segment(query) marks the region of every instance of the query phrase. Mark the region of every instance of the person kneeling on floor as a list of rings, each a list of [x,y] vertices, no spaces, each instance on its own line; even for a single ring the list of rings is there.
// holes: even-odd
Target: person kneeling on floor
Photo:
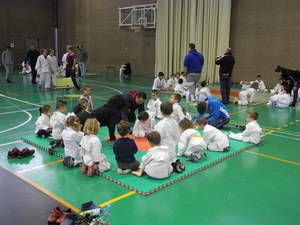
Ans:
[[[142,157],[142,161],[139,168],[141,168],[137,171],[134,171],[131,173],[137,176],[142,176],[144,172],[145,173],[150,177],[156,179],[164,179],[169,177],[173,171],[173,167],[171,165],[172,161],[172,157],[169,153],[168,147],[166,146],[160,145],[161,139],[159,132],[155,131],[150,132],[147,137],[149,143],[152,147],[148,150],[147,154]]]
[[[211,151],[225,152],[229,151],[229,145],[230,147],[229,141],[227,136],[219,130],[212,126],[208,124],[208,122],[206,118],[204,117],[197,119],[197,124],[199,128],[199,129],[203,130],[203,138],[207,145],[207,149]]]
[[[35,134],[39,137],[47,138],[51,136],[50,118],[50,117],[52,113],[51,106],[49,105],[44,105],[39,109],[40,111],[40,115],[35,123],[36,127]]]
[[[181,121],[180,121],[179,125],[182,131],[182,133],[179,140],[178,147],[178,151],[177,156],[182,156],[184,155],[187,159],[188,160],[194,162],[199,160],[202,156],[206,156],[206,154],[202,150],[206,150],[207,146],[205,142],[199,133],[199,132],[194,129],[194,125],[193,122],[185,118]]]
[[[195,121],[204,116],[205,112],[206,113],[210,114],[207,120],[209,125],[219,129],[225,129],[230,120],[230,117],[227,108],[223,103],[218,100],[213,96],[209,96],[205,101],[199,103],[197,107],[199,114],[196,118]]]
[[[237,140],[244,142],[248,142],[252,143],[257,144],[260,142],[260,136],[262,132],[262,130],[258,123],[257,122],[259,115],[257,112],[248,112],[246,118],[247,122],[248,122],[246,126],[245,125],[245,130],[241,133],[235,133],[237,134],[231,133],[229,134],[229,138]]]
[[[127,121],[122,121],[118,124],[117,129],[121,137],[117,140],[115,142],[113,146],[113,149],[118,166],[117,173],[120,174],[127,174],[131,172],[133,170],[138,170],[140,163],[136,160],[134,155],[137,153],[138,149],[136,144],[134,140],[128,137],[130,133],[130,125]]]
[[[85,136],[82,139],[80,143],[82,149],[83,161],[83,165],[81,166],[81,170],[84,175],[87,171],[87,176],[91,176],[96,172],[94,171],[104,172],[109,170],[111,166],[107,159],[107,157],[103,154],[101,152],[102,145],[100,140],[97,135],[98,135],[100,125],[98,121],[94,118],[90,119],[87,119],[84,126],[83,131]]]

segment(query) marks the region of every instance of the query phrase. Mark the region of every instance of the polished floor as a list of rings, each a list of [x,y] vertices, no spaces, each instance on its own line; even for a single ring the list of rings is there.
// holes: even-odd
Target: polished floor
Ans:
[[[260,145],[250,149],[158,192],[146,197],[133,193],[118,185],[99,177],[90,178],[82,175],[78,169],[68,169],[63,166],[60,159],[45,152],[38,150],[33,158],[7,160],[6,155],[8,150],[14,147],[31,147],[20,141],[20,137],[32,134],[35,127],[34,123],[38,115],[38,106],[44,104],[54,105],[57,98],[61,93],[57,91],[46,92],[31,84],[28,77],[17,74],[13,76],[14,84],[7,84],[1,79],[0,84],[0,105],[0,166],[48,196],[76,211],[80,208],[81,203],[91,200],[100,205],[112,204],[112,224],[121,225],[131,224],[156,225],[161,224],[184,225],[228,225],[296,225],[300,224],[300,216],[299,212],[300,198],[299,192],[300,188],[300,110],[295,108],[287,109],[277,109],[263,105],[251,106],[245,106],[229,105],[232,123],[245,123],[245,115],[247,111],[257,111],[260,115],[259,122],[266,132]],[[82,85],[91,84],[95,107],[101,106],[110,96],[131,90],[142,90],[150,93],[152,80],[148,77],[136,76],[130,81],[120,81],[117,77],[104,75],[90,76],[82,79]],[[2,175],[0,185],[8,185],[16,192],[30,195]],[[15,199],[4,202],[0,201],[0,207],[21,207]],[[196,114],[195,108],[187,105],[183,99],[183,104],[192,114]],[[45,207],[35,210],[29,210],[33,216],[43,210],[44,215]],[[69,107],[70,111],[76,100],[69,100]],[[53,200],[49,206],[48,212],[56,204]],[[167,99],[169,94],[161,94],[161,99]],[[35,204],[35,196],[31,201],[27,204]],[[36,199],[38,205],[40,199]],[[4,210],[0,210],[1,216]]]

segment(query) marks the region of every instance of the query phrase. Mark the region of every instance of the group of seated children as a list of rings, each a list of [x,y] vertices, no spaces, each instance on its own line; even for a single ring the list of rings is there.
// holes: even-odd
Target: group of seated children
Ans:
[[[258,115],[256,112],[248,113],[246,118],[248,123],[242,133],[236,134],[230,133],[227,135],[219,130],[226,127],[230,119],[226,106],[225,106],[213,96],[209,96],[199,103],[197,107],[199,115],[193,122],[191,117],[180,104],[181,100],[181,95],[177,93],[171,94],[169,101],[161,103],[158,97],[157,90],[152,90],[151,99],[148,104],[148,111],[140,112],[133,128],[132,135],[138,137],[147,137],[149,143],[152,147],[142,158],[141,163],[134,158],[138,148],[134,140],[128,137],[131,133],[130,124],[122,120],[117,126],[118,133],[121,137],[113,144],[113,150],[118,167],[117,174],[126,174],[131,173],[140,177],[144,172],[152,178],[162,179],[170,176],[173,171],[178,172],[184,171],[185,167],[177,157],[184,157],[188,160],[194,162],[199,161],[205,154],[204,150],[220,152],[224,152],[228,151],[230,146],[228,137],[234,139],[247,142],[258,143],[260,138],[261,129],[257,123]],[[35,134],[40,137],[54,137],[51,143],[50,152],[57,146],[64,146],[65,158],[72,159],[70,168],[81,164],[81,171],[91,176],[97,171],[103,172],[109,170],[111,166],[105,155],[101,153],[102,144],[98,136],[100,124],[97,119],[86,116],[84,121],[82,122],[79,115],[83,115],[92,109],[92,102],[89,89],[85,87],[83,96],[81,97],[80,104],[76,106],[76,115],[72,114],[66,115],[67,107],[67,103],[63,101],[57,101],[56,107],[56,111],[52,113],[50,105],[46,105],[41,108],[41,115],[37,120]],[[155,121],[156,117],[161,119],[156,125]],[[195,129],[197,128],[203,131],[202,135]],[[206,83],[202,83],[202,88],[206,87]],[[209,94],[207,90],[202,93]]]

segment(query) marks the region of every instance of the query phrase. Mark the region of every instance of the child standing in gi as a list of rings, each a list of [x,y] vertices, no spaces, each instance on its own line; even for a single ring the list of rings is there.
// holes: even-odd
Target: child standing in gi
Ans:
[[[82,88],[83,92],[83,95],[79,98],[82,99],[86,99],[88,101],[88,105],[86,110],[90,113],[93,111],[93,103],[91,95],[90,96],[91,91],[91,87],[90,86],[86,86]]]

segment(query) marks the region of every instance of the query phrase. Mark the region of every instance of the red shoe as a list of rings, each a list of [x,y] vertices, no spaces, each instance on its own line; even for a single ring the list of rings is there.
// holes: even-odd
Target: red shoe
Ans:
[[[18,159],[19,158],[23,158],[31,156],[35,153],[35,150],[30,150],[27,148],[22,149],[19,153]]]
[[[13,148],[12,150],[8,151],[7,158],[9,159],[14,158],[18,158],[20,153],[20,150],[17,148]]]

